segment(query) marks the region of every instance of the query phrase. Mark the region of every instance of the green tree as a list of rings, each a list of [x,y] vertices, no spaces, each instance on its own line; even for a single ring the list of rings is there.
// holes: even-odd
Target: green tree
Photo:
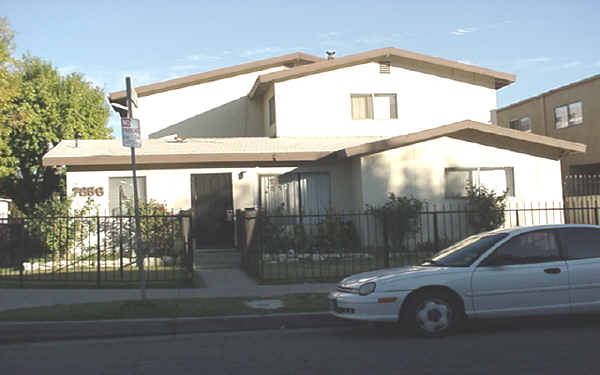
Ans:
[[[6,142],[8,138],[8,125],[7,127],[8,118],[7,105],[16,94],[17,90],[16,79],[16,74],[14,74],[14,62],[12,55],[14,48],[13,40],[14,34],[10,28],[9,24],[6,18],[0,18],[0,156],[4,159],[9,153],[9,148]],[[5,163],[0,162],[0,178],[5,177],[8,173],[6,166],[8,161],[3,162]]]
[[[18,208],[26,214],[30,215],[35,204],[45,201],[54,193],[65,194],[63,172],[58,172],[55,168],[42,166],[42,158],[45,153],[63,139],[105,139],[110,138],[110,129],[106,126],[109,114],[109,109],[102,90],[93,86],[77,73],[62,77],[50,63],[26,54],[19,62],[15,71],[16,93],[5,103],[1,103],[0,112],[7,114],[2,123],[3,132],[0,132],[1,142],[6,145],[0,160],[0,168],[5,176],[0,175],[0,191],[12,198]]]

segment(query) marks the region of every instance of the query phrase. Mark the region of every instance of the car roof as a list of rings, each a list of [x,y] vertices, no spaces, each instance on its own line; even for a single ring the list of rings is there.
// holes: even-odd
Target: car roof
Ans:
[[[536,225],[526,226],[507,228],[497,229],[486,233],[502,233],[515,234],[528,232],[538,230],[548,229],[571,228],[591,228],[600,230],[600,226],[596,225],[582,224],[554,224],[550,225]]]

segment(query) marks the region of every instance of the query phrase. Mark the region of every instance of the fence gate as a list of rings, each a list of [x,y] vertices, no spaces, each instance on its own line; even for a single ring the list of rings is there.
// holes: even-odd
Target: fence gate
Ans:
[[[5,268],[18,268],[20,264],[20,254],[22,253],[24,230],[24,224],[22,220],[6,219],[0,219],[0,269]]]

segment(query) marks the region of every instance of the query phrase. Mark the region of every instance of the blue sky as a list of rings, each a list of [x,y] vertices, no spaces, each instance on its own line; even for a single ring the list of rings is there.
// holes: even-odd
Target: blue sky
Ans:
[[[596,0],[580,1],[386,1],[225,1],[147,1],[57,0],[51,1],[5,0],[0,3],[0,15],[7,17],[16,33],[17,55],[27,52],[51,61],[62,73],[81,72],[93,83],[108,92],[124,89],[124,76],[131,75],[136,86],[298,51],[323,56],[326,49],[334,50],[340,56],[382,47],[391,46],[516,74],[518,82],[498,91],[498,105],[503,106],[600,72],[600,2]],[[109,124],[120,133],[118,118],[113,114]]]

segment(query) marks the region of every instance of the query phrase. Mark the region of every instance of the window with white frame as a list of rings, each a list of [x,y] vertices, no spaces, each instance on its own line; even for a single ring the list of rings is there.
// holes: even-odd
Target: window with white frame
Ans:
[[[133,182],[133,177],[109,177],[109,210],[112,215],[128,215],[130,209],[134,207]],[[137,182],[138,198],[140,203],[146,203],[146,177],[137,177]]]
[[[505,191],[507,196],[514,196],[514,167],[501,167],[497,168],[491,167],[483,167],[481,168],[446,168],[445,173],[445,196],[448,198],[459,198],[467,196],[467,186],[479,187],[482,186],[489,190],[493,191],[497,194],[503,194]]]
[[[373,94],[351,94],[351,115],[353,120],[380,119],[397,119],[397,95],[390,93],[377,93]]]
[[[555,126],[557,129],[564,128],[569,126],[578,125],[583,123],[583,113],[582,102],[578,101],[567,105],[556,107],[554,111],[555,115]]]
[[[281,176],[270,176],[264,175],[260,177],[260,187],[261,207],[267,214],[300,215],[318,214],[326,213],[330,207],[330,177],[328,173],[314,172],[310,173],[298,173],[288,174]]]
[[[529,117],[523,117],[509,121],[509,127],[512,129],[528,132],[531,132],[531,122]]]

